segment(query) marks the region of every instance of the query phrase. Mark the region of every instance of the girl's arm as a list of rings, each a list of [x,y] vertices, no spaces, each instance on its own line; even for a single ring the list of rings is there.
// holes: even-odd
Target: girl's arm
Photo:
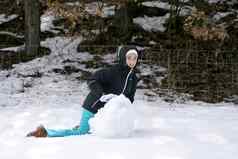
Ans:
[[[96,71],[88,81],[88,83],[87,83],[90,90],[90,91],[85,100],[84,99],[83,107],[90,111],[94,113],[96,113],[97,107],[96,105],[101,105],[101,102],[99,100],[102,95],[103,95],[104,91],[105,83],[108,82],[109,76],[109,70],[107,69],[101,69],[103,70]]]

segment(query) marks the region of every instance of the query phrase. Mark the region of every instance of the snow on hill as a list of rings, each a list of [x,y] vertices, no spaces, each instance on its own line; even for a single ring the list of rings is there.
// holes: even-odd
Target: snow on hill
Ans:
[[[139,89],[136,94],[135,101],[133,105],[134,111],[137,115],[134,121],[134,129],[129,137],[121,137],[105,138],[95,134],[80,136],[74,136],[62,138],[25,138],[26,133],[34,129],[40,124],[44,125],[48,128],[70,128],[78,124],[81,114],[81,105],[85,97],[89,91],[85,81],[75,80],[75,74],[69,75],[65,75],[53,72],[52,69],[63,67],[65,59],[89,60],[94,57],[88,53],[76,53],[76,47],[81,39],[72,39],[58,37],[41,42],[46,46],[50,46],[53,52],[49,55],[29,62],[15,65],[13,70],[5,71],[0,71],[0,131],[0,158],[7,159],[14,159],[18,158],[25,159],[63,159],[67,158],[102,159],[112,158],[117,159],[207,159],[213,158],[220,159],[228,158],[231,159],[236,159],[238,155],[238,126],[238,106],[226,103],[210,104],[200,102],[188,101],[183,104],[172,104],[164,102],[159,98],[152,102],[147,101],[143,94],[145,90]],[[37,71],[43,75],[35,79],[29,75],[33,74]],[[75,67],[86,69],[83,64],[75,64]],[[64,49],[59,48],[64,45]],[[111,115],[115,117],[117,113]]]

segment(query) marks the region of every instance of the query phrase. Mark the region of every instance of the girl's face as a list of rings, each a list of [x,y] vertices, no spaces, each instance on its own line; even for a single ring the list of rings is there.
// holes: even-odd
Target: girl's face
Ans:
[[[137,62],[137,58],[139,58],[134,54],[130,54],[126,56],[126,62],[127,64],[130,68],[134,68]]]

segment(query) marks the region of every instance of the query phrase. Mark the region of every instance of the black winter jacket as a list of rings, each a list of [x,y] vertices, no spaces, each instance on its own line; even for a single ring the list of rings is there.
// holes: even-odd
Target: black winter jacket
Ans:
[[[136,91],[136,87],[138,82],[138,79],[136,75],[134,70],[130,70],[130,69],[126,64],[125,59],[126,61],[125,55],[128,50],[133,48],[134,50],[134,47],[128,47],[127,49],[123,48],[119,54],[118,53],[119,60],[119,64],[117,64],[109,68],[105,68],[95,72],[88,82],[88,85],[90,89],[90,92],[86,98],[83,104],[83,108],[84,108],[93,113],[98,113],[96,112],[106,104],[104,103],[99,100],[102,95],[110,94],[110,93],[119,95],[119,94],[123,93],[132,103],[134,100],[134,96]],[[123,90],[125,86],[125,90],[123,92]]]

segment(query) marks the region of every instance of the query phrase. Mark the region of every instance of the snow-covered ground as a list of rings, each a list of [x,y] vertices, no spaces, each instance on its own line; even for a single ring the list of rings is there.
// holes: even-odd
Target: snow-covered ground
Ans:
[[[238,156],[238,115],[237,117],[238,109],[237,105],[225,103],[213,104],[209,104],[201,102],[188,101],[183,104],[175,104],[166,103],[159,97],[152,101],[147,101],[147,97],[144,94],[146,90],[138,89],[135,97],[135,101],[133,105],[134,117],[134,128],[129,137],[114,136],[113,138],[104,138],[96,133],[82,136],[74,136],[62,138],[25,138],[26,134],[40,124],[44,125],[48,128],[71,128],[78,124],[81,116],[81,106],[85,97],[89,91],[85,81],[74,78],[82,76],[81,72],[73,73],[69,75],[63,75],[59,73],[55,73],[52,69],[62,69],[66,66],[70,65],[81,70],[93,72],[95,70],[86,67],[82,62],[92,60],[94,56],[87,52],[82,52],[78,53],[76,49],[82,38],[77,38],[55,37],[41,42],[42,46],[49,47],[53,52],[49,55],[35,59],[29,62],[15,65],[13,69],[8,71],[0,71],[0,159],[58,159],[73,158],[96,159],[208,159],[236,159]],[[150,68],[141,64],[140,68],[143,76],[150,73]],[[112,62],[116,56],[111,53],[102,58],[106,62]],[[52,29],[51,24],[47,24],[53,19],[45,16],[46,23],[41,27],[47,29]],[[124,123],[126,118],[122,118],[121,124]],[[36,75],[40,76],[37,78],[32,78]],[[112,117],[118,115],[116,112]],[[164,69],[159,66],[158,69]]]
[[[60,31],[54,30],[57,28],[53,25],[53,21],[57,18],[53,15],[55,14],[51,11],[46,11],[41,17],[41,27],[40,27],[42,32],[46,31],[50,31],[54,33],[58,33]]]
[[[155,7],[162,8],[168,10],[172,7],[171,6],[168,2],[154,1],[145,1],[147,2],[143,2],[142,5],[149,7]]]
[[[97,10],[102,6],[103,6],[101,12],[102,12],[100,16],[104,18],[107,17],[113,16],[115,13],[115,7],[117,6],[113,5],[110,5],[106,3],[103,3],[99,1],[95,2],[87,3],[85,5],[85,11],[90,14],[92,15],[96,15],[97,14]],[[66,4],[70,6],[79,6],[80,4],[80,2],[67,2]]]
[[[112,16],[115,14],[115,6],[113,5],[109,6],[111,5],[104,4],[103,9],[102,7],[102,12],[101,17],[105,17],[103,18],[107,17]],[[86,10],[89,14],[94,15],[96,15],[98,6],[103,4],[99,3],[101,2],[94,2],[86,4]]]
[[[226,3],[231,5],[237,2],[236,0],[206,0],[207,2],[211,4],[219,3],[223,4],[222,3],[226,2]]]
[[[18,17],[19,16],[14,14],[12,15],[8,15],[8,16],[4,14],[0,14],[0,24],[11,21],[12,20]]]
[[[111,158],[120,159],[143,159],[147,158],[156,159],[208,159],[212,158],[221,159],[227,158],[232,159],[236,159],[238,155],[237,148],[238,150],[238,126],[238,107],[226,104],[210,105],[203,103],[170,104],[164,102],[159,99],[155,102],[148,102],[143,99],[142,94],[143,90],[139,90],[134,104],[135,110],[138,116],[135,124],[136,128],[130,137],[124,138],[102,138],[93,134],[82,136],[76,136],[61,138],[44,138],[40,139],[34,138],[25,138],[26,133],[34,129],[37,125],[42,124],[50,128],[70,128],[78,124],[81,114],[81,105],[84,98],[88,92],[85,82],[72,81],[63,76],[55,75],[42,78],[37,81],[34,87],[28,90],[24,93],[15,93],[9,96],[1,94],[1,104],[8,99],[8,104],[4,106],[0,107],[1,116],[0,117],[0,150],[1,148],[0,158],[9,159],[15,159],[20,157],[22,159],[55,159],[73,158],[77,157],[81,158],[107,159]]]
[[[216,22],[225,17],[233,13],[231,12],[220,12],[216,13],[213,17],[213,18]]]
[[[164,26],[165,23],[168,18],[169,18],[170,14],[168,12],[165,16],[159,17],[149,17],[147,16],[134,18],[133,21],[136,24],[140,25],[144,30],[149,31],[159,31],[163,32],[167,29]]]
[[[18,158],[25,159],[50,159],[80,158],[107,159],[111,158],[118,159],[143,159],[147,158],[154,159],[211,159],[209,158],[222,159],[227,158],[232,159],[236,159],[238,155],[238,126],[238,107],[232,104],[222,103],[214,105],[200,102],[189,101],[185,104],[170,104],[163,101],[159,98],[152,102],[147,101],[144,95],[145,90],[138,90],[135,98],[135,102],[133,108],[136,115],[134,126],[135,127],[130,137],[125,137],[103,138],[94,134],[82,136],[74,136],[62,138],[25,138],[26,133],[36,128],[39,124],[43,124],[48,128],[70,128],[78,124],[81,116],[81,105],[85,97],[89,91],[85,81],[80,81],[75,79],[75,74],[65,76],[52,72],[51,69],[56,68],[62,68],[64,59],[90,60],[92,57],[87,53],[76,53],[76,47],[81,39],[72,39],[56,37],[41,43],[46,46],[50,46],[54,53],[39,59],[16,65],[12,71],[0,71],[0,124],[0,158],[7,159],[14,159]],[[35,73],[35,71],[44,73],[41,78],[24,77]],[[85,69],[83,64],[74,65],[80,68]],[[65,49],[59,49],[61,45]]]
[[[167,10],[174,9],[176,8],[174,7],[172,7],[168,2],[156,1],[145,1],[147,2],[143,2],[142,5],[149,7],[155,7]],[[180,6],[182,7],[180,13],[181,16],[186,16],[190,14],[192,10],[192,7],[187,5],[183,5],[185,6]],[[188,2],[188,0],[184,0],[184,1],[181,0],[181,2]]]

